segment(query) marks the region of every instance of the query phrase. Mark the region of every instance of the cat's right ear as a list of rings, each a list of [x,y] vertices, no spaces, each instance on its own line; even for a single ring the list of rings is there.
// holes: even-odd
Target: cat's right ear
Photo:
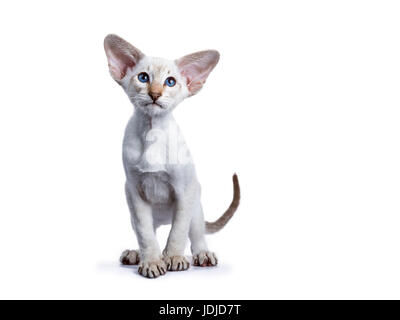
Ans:
[[[125,77],[126,73],[129,68],[133,68],[144,55],[143,53],[126,41],[118,36],[113,34],[111,34],[106,36],[104,40],[104,46],[108,61],[109,69],[110,73],[114,80],[119,83]]]

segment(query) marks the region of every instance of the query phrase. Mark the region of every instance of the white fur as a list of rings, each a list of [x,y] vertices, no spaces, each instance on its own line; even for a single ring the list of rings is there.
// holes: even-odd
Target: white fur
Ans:
[[[116,63],[115,58],[109,60],[112,76],[124,74],[123,78],[116,79],[121,85],[135,107],[135,111],[126,128],[123,146],[123,160],[126,177],[126,194],[131,216],[132,225],[137,237],[140,248],[139,272],[144,276],[155,277],[163,274],[162,270],[166,267],[170,270],[185,270],[190,266],[183,253],[189,236],[193,256],[203,262],[207,254],[212,265],[217,263],[215,255],[208,250],[205,240],[205,224],[200,199],[200,186],[197,179],[194,165],[181,132],[171,112],[181,101],[192,94],[183,75],[176,62],[158,58],[143,56],[135,64],[133,68],[126,68],[120,72],[121,64]],[[148,84],[139,82],[137,75],[142,72],[148,73],[151,82],[163,86],[163,93],[157,101],[158,105],[152,104],[152,100],[148,94]],[[156,238],[155,230],[163,224],[172,224],[171,229],[166,246],[162,254]],[[176,78],[176,85],[172,87],[163,85],[166,78],[170,76]],[[123,257],[128,256],[129,252],[124,252]],[[205,77],[195,90],[204,82]],[[208,73],[213,69],[208,66]]]

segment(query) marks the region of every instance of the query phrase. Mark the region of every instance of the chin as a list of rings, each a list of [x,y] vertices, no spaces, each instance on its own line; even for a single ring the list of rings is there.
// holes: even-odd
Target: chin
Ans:
[[[157,116],[165,113],[169,110],[156,104],[149,104],[144,106],[142,105],[138,108],[144,113],[150,116]]]

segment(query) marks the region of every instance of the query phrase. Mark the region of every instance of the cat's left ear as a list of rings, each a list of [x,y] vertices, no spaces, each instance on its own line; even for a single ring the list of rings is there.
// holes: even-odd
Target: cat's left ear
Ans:
[[[186,80],[190,95],[194,95],[201,89],[207,78],[210,73],[216,65],[218,63],[220,55],[216,50],[207,50],[187,55],[175,61],[182,75]]]
[[[128,68],[133,68],[144,55],[143,53],[126,41],[118,36],[113,34],[109,34],[104,40],[104,46],[108,61],[109,69],[111,76],[119,83],[123,79],[127,72]]]

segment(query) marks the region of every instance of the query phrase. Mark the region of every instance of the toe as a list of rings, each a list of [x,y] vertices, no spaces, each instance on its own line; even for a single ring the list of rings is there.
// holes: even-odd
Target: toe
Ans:
[[[159,261],[143,263],[140,263],[138,269],[138,273],[142,275],[143,276],[150,278],[156,278],[166,273],[166,268],[165,263],[161,260]]]
[[[208,254],[207,252],[208,262],[208,266],[213,266],[217,265],[217,259],[214,253],[210,252]]]
[[[138,251],[134,250],[126,250],[121,254],[120,261],[121,263],[125,265],[135,265],[139,263],[139,255]]]
[[[203,251],[198,254],[193,256],[193,265],[198,266],[204,267],[209,266],[213,266],[217,265],[218,261],[216,256],[213,252]]]
[[[173,256],[171,257],[165,257],[164,260],[167,266],[167,270],[170,271],[183,271],[188,269],[190,265],[186,258],[183,256]]]

